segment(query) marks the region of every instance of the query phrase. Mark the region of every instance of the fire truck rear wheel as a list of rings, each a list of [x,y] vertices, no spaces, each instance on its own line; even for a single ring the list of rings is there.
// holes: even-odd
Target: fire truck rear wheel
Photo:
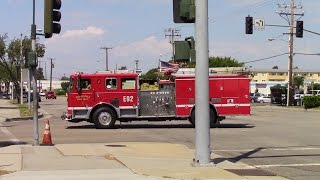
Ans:
[[[94,112],[93,117],[93,123],[94,123],[96,128],[99,129],[103,129],[112,128],[114,125],[116,121],[116,116],[115,112],[111,109],[107,107],[102,107],[100,108]]]
[[[219,123],[218,118],[217,118],[215,113],[213,109],[210,108],[210,113],[209,111],[210,115],[209,113],[210,119],[210,127],[213,127],[214,125]],[[194,109],[191,114],[191,117],[189,119],[190,123],[194,126],[192,127],[195,127],[195,109]]]

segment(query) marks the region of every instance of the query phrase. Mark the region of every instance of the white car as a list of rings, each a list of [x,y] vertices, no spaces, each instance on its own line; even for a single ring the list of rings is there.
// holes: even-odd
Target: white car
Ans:
[[[257,101],[257,102],[264,103],[271,103],[271,96],[262,96],[258,98]]]
[[[40,96],[45,96],[47,94],[44,92],[40,92],[40,94],[39,92]]]

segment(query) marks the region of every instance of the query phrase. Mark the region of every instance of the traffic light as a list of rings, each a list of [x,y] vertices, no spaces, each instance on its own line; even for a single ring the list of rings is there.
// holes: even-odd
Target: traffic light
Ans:
[[[296,24],[296,37],[298,38],[302,38],[303,36],[303,21],[297,21]]]
[[[44,5],[44,28],[45,38],[51,38],[53,33],[58,34],[59,34],[61,30],[61,26],[59,23],[61,19],[61,14],[59,10],[61,7],[61,0],[45,0]]]
[[[174,23],[194,23],[195,21],[195,0],[173,0],[173,17]]]
[[[37,55],[36,52],[32,51],[30,52],[28,52],[27,59],[27,63],[28,67],[34,68],[37,67],[38,63]]]
[[[245,28],[246,34],[253,34],[253,18],[249,16],[247,17],[246,17],[245,22],[246,24],[245,23]]]
[[[195,42],[193,37],[192,37],[185,38],[185,41],[175,41],[174,44],[175,51],[174,60],[177,61],[190,61],[195,62]]]

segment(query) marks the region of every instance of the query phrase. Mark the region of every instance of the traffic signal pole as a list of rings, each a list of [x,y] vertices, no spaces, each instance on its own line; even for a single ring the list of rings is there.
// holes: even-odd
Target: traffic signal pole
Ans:
[[[294,17],[294,12],[295,4],[294,0],[291,0],[290,8],[291,10],[291,15],[289,31],[289,54],[288,71],[288,80],[287,97],[287,106],[289,106],[293,105],[293,35]]]
[[[38,118],[38,102],[37,91],[36,70],[37,72],[36,67],[31,67],[30,70],[31,70],[33,87],[33,111],[34,137],[34,146],[39,146],[39,137]],[[32,51],[35,52],[36,52],[36,34],[35,15],[35,0],[33,0],[33,22],[31,26],[31,39]]]
[[[210,129],[209,106],[208,102],[209,98],[209,65],[208,61],[209,57],[208,38],[208,0],[195,1],[196,10],[195,31],[196,41],[195,45],[196,49],[196,73],[195,84],[196,82],[195,96],[196,100],[195,101],[195,132],[196,136],[195,141],[195,157],[194,161],[195,165],[202,166],[206,166],[211,164],[211,158],[210,135]]]

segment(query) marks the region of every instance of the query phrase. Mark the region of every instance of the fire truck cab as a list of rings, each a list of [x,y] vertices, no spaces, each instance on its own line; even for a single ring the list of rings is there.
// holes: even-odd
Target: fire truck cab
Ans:
[[[68,111],[62,115],[62,119],[72,122],[76,122],[87,121],[95,124],[95,128],[112,128],[117,121],[122,121],[127,122],[137,120],[159,121],[160,120],[189,120],[194,126],[195,122],[195,79],[193,75],[181,75],[173,76],[171,80],[156,81],[157,89],[142,89],[140,83],[139,76],[136,72],[122,71],[120,72],[99,72],[92,74],[74,73],[70,78],[70,90],[67,97],[68,105]],[[210,75],[209,85],[210,89],[210,98],[207,105],[210,106],[210,120],[211,124],[218,123],[224,116],[233,115],[250,115],[249,79],[246,75]]]

